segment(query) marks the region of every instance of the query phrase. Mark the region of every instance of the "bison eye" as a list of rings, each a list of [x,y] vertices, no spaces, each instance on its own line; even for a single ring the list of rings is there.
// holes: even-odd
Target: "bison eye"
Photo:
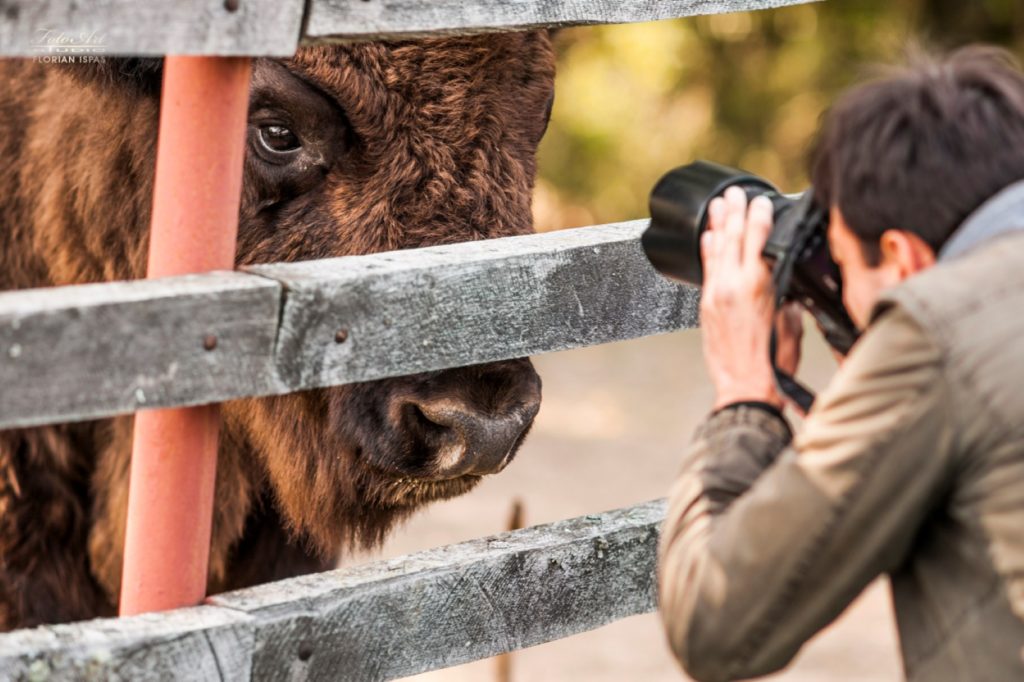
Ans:
[[[264,149],[272,154],[286,154],[298,150],[301,146],[297,137],[291,130],[284,126],[278,125],[264,125],[259,128],[258,138],[260,143]]]

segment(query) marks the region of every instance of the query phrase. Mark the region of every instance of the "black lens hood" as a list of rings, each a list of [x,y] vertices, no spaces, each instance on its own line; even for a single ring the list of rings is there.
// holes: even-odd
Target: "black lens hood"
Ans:
[[[698,161],[671,171],[659,180],[650,197],[651,224],[641,237],[641,244],[652,265],[662,274],[699,286],[704,281],[700,252],[700,238],[706,226],[707,207],[712,199],[723,194],[728,187],[739,184],[751,196],[777,191],[775,187],[763,179],[740,170],[705,161]]]

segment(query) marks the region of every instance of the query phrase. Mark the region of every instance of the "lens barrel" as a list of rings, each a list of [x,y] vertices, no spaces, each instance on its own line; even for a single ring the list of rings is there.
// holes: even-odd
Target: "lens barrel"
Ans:
[[[828,212],[817,205],[812,191],[794,198],[783,195],[769,182],[746,172],[705,161],[698,161],[671,171],[657,183],[650,198],[651,223],[640,239],[646,254],[653,266],[664,275],[698,286],[704,284],[699,240],[707,226],[707,208],[711,201],[735,185],[744,189],[749,200],[762,195],[770,199],[773,206],[773,226],[762,255],[771,266],[773,284],[778,302],[790,300],[799,302],[815,317],[830,344],[844,354],[857,339],[858,331],[843,306],[841,275],[829,252],[827,238]]]
[[[706,161],[698,161],[669,172],[657,183],[650,197],[651,224],[641,237],[642,246],[652,265],[663,274],[699,286],[704,281],[700,251],[700,238],[706,228],[708,204],[716,197],[721,196],[730,186],[738,185],[746,191],[749,199],[765,194],[771,194],[774,202],[776,198],[784,199],[769,182],[748,173]]]

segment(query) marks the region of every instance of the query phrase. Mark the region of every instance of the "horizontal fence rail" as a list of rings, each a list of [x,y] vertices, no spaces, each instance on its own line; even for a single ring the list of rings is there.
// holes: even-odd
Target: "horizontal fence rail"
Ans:
[[[301,44],[336,40],[469,33],[592,24],[640,22],[718,13],[766,9],[811,2],[816,0],[352,0],[307,0],[284,0],[177,0],[173,3],[144,0],[7,0],[0,2],[0,56],[36,56],[47,59],[75,56],[188,54],[274,56],[292,55]]]
[[[0,55],[34,57],[50,61],[73,57],[84,58],[124,55],[144,55],[161,56],[165,54],[283,56],[293,55],[298,46],[304,9],[304,0],[175,0],[171,2],[151,0],[0,0]]]
[[[162,613],[43,627],[0,635],[0,680],[133,680],[166,679],[214,680],[285,679],[324,680],[387,680],[468,662],[594,629],[617,619],[654,610],[656,603],[655,567],[658,532],[665,510],[664,500],[635,507],[502,534],[364,566],[295,578],[209,598],[206,605]]]
[[[208,403],[242,396],[276,392],[272,359],[283,287],[276,282],[240,273],[213,273],[160,279],[75,286],[0,293],[0,427],[95,418],[152,407]],[[215,340],[216,348],[205,350]]]
[[[638,242],[647,221],[634,222],[354,257],[252,267],[246,272],[203,274],[144,281],[107,283],[0,293],[0,428],[99,418],[148,408],[191,405],[364,381],[549,352],[691,328],[697,325],[698,290],[668,281],[651,268]]]
[[[475,0],[311,0],[304,38],[306,42],[335,38],[376,38],[488,32],[581,25],[634,23],[711,14],[767,9],[810,2],[814,0]]]

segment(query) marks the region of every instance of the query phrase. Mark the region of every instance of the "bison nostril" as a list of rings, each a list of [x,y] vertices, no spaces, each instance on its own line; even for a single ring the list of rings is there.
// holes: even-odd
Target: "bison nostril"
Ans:
[[[444,478],[452,478],[469,474],[481,475],[499,472],[508,462],[509,456],[519,444],[532,420],[535,410],[517,410],[505,415],[487,415],[471,409],[451,400],[418,400],[412,403],[418,418],[419,426],[434,435],[435,446],[430,468],[435,475]]]
[[[402,408],[402,419],[399,426],[405,429],[425,446],[429,448],[438,446],[444,439],[449,430],[447,425],[439,423],[426,414],[418,402],[405,402]]]

